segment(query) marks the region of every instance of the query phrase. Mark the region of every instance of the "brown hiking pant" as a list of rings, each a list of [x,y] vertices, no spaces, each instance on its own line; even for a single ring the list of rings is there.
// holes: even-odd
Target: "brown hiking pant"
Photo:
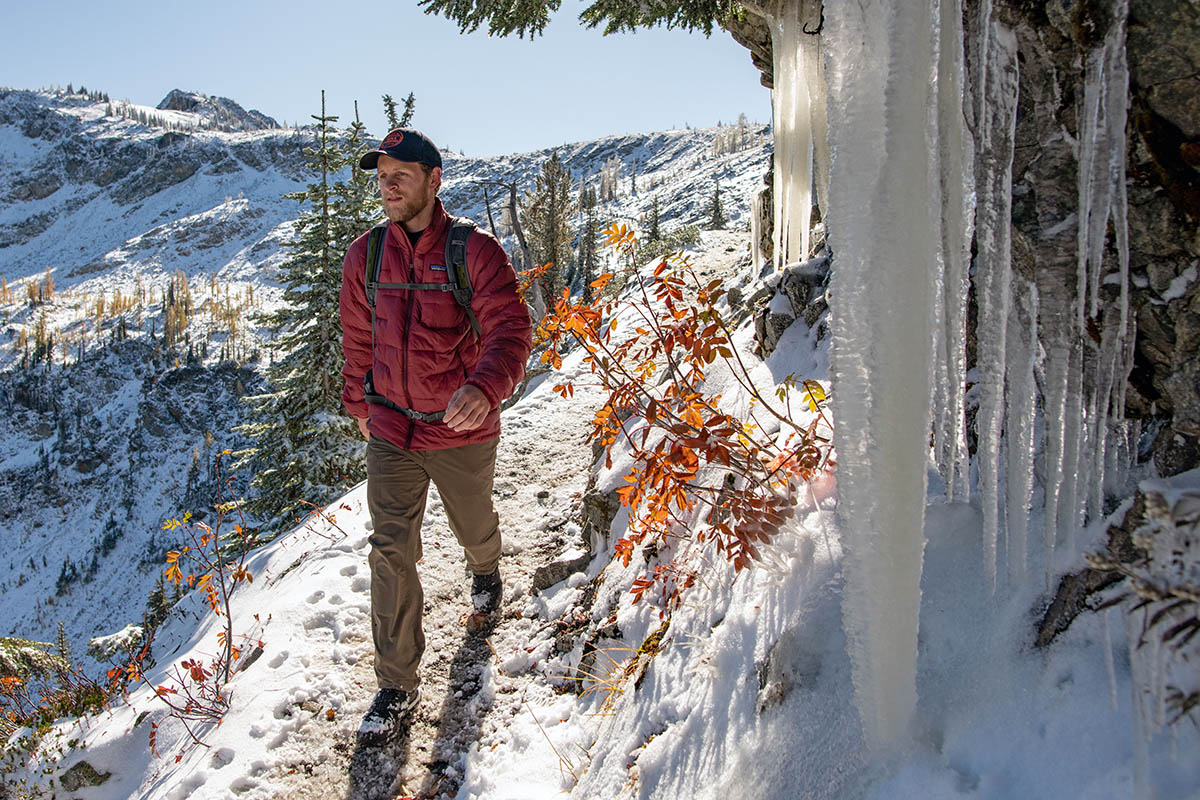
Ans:
[[[497,568],[502,550],[498,519],[491,497],[498,439],[449,449],[422,451],[404,450],[374,435],[367,446],[367,498],[373,525],[369,561],[371,572],[372,625],[375,648],[375,670],[379,687],[412,690],[419,684],[419,667],[425,644],[422,621],[424,599],[416,564],[421,556],[421,527],[430,479],[438,488],[451,529],[465,551],[468,567],[475,574],[489,574]],[[463,596],[469,599],[470,584],[464,581]]]

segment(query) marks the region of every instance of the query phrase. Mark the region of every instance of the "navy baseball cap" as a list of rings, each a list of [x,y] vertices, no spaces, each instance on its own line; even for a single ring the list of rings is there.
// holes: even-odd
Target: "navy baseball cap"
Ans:
[[[375,170],[380,155],[385,155],[401,161],[424,164],[430,167],[442,167],[442,160],[439,150],[429,138],[417,130],[404,128],[398,128],[389,132],[381,142],[379,148],[366,153],[361,157],[359,167],[364,170]]]

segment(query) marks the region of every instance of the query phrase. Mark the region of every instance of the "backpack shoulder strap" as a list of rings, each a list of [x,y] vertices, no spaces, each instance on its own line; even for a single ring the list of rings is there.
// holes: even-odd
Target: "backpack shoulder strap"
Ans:
[[[471,327],[477,338],[481,337],[481,328],[472,307],[473,290],[466,261],[467,243],[471,235],[477,227],[472,220],[462,217],[451,217],[451,226],[446,238],[445,259],[448,277],[453,286],[452,291],[456,301],[463,307],[468,317]]]
[[[382,257],[389,221],[385,219],[371,228],[368,234],[366,262],[365,284],[366,298],[369,305],[373,311],[375,307],[378,287],[378,280],[381,268]]]

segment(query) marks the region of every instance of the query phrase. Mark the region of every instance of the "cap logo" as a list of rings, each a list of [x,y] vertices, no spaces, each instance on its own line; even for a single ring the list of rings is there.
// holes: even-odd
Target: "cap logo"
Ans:
[[[388,149],[397,146],[402,142],[404,135],[400,130],[394,130],[387,135],[380,144],[380,149]]]

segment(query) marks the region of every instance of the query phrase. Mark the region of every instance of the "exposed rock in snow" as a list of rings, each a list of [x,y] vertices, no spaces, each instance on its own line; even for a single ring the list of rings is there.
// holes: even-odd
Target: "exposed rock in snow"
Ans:
[[[272,118],[255,110],[246,111],[237,103],[229,98],[217,97],[174,89],[156,106],[160,110],[170,110],[188,112],[196,114],[207,123],[205,126],[227,131],[256,130],[278,128],[279,124]]]

